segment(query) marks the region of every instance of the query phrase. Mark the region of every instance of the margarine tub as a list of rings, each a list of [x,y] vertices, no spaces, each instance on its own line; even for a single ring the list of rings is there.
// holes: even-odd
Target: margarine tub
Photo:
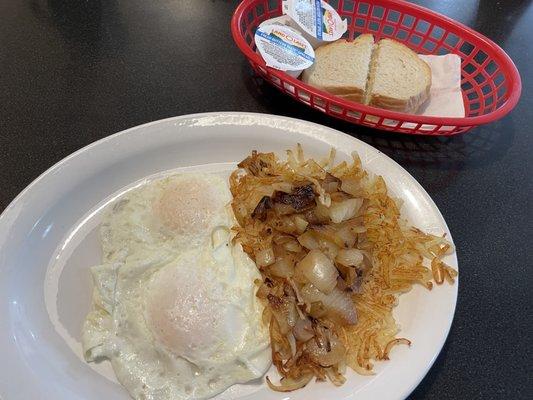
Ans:
[[[290,28],[296,33],[302,35],[302,33],[300,29],[299,28],[295,28],[291,26],[292,20],[288,15],[281,15],[281,16],[269,19],[264,21],[260,24],[259,23],[258,29],[260,29],[269,25],[273,25],[284,26]]]
[[[300,75],[303,70],[309,67],[314,63],[315,57],[313,48],[309,42],[296,30],[275,21],[274,23],[263,23],[257,29],[255,35],[255,43],[258,51],[265,61],[266,65],[272,68],[284,71],[288,74],[296,78]]]
[[[347,30],[347,22],[340,17],[336,10],[327,3],[320,0],[283,0],[283,13],[290,17],[287,23],[292,27],[298,29],[315,50],[320,45],[340,39]]]

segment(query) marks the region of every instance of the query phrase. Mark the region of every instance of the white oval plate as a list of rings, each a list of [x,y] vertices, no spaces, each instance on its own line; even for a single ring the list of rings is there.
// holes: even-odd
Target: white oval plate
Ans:
[[[90,305],[91,284],[87,268],[99,262],[100,252],[96,231],[102,207],[126,188],[146,177],[177,169],[227,172],[254,149],[280,153],[300,142],[309,156],[323,157],[333,145],[337,150],[339,159],[347,159],[353,150],[359,153],[366,169],[384,176],[393,194],[404,199],[403,212],[415,226],[432,233],[450,233],[439,211],[427,193],[402,167],[372,147],[343,133],[312,123],[276,116],[242,113],[213,113],[178,117],[150,123],[112,135],[78,151],[49,169],[20,194],[0,216],[0,352],[3,361],[0,365],[0,398],[12,400],[21,399],[73,400],[78,399],[129,399],[127,392],[115,382],[112,373],[106,364],[91,366],[82,361],[79,352],[79,338],[81,323]],[[402,328],[400,335],[413,341],[412,347],[399,346],[393,349],[391,361],[376,364],[376,375],[363,377],[349,372],[346,384],[339,388],[326,383],[314,383],[302,390],[286,394],[272,392],[261,382],[233,387],[217,397],[221,399],[307,399],[403,399],[416,387],[433,363],[444,343],[453,319],[458,287],[457,282],[454,286],[442,285],[429,292],[418,286],[402,297],[394,313]],[[457,259],[453,254],[446,261],[457,269]]]

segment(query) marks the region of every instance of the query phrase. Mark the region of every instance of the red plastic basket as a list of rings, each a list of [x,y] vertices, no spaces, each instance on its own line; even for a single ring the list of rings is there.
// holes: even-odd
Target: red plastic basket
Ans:
[[[352,40],[362,33],[372,33],[377,40],[388,37],[404,43],[416,52],[422,54],[441,54],[454,53],[462,58],[462,87],[466,118],[430,117],[394,112],[347,101],[308,85],[280,71],[267,67],[261,56],[255,52],[254,34],[257,27],[262,21],[281,15],[282,0],[244,0],[235,11],[231,23],[233,38],[256,72],[283,92],[304,103],[329,115],[354,123],[379,129],[411,134],[434,135],[452,135],[465,132],[476,126],[497,120],[512,110],[518,101],[521,93],[521,82],[519,74],[513,62],[501,48],[489,39],[469,28],[447,17],[408,2],[396,0],[355,1],[351,0],[332,0],[328,1],[348,23],[348,31],[344,36]]]

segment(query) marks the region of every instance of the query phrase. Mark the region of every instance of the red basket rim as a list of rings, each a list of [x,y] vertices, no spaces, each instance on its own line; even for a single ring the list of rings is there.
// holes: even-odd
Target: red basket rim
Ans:
[[[344,100],[329,93],[313,87],[313,91],[325,98],[334,105],[393,120],[405,120],[409,115],[409,122],[433,125],[456,126],[469,127],[484,124],[498,120],[510,112],[517,104],[521,94],[522,87],[520,75],[513,61],[502,48],[485,36],[467,26],[444,15],[421,6],[402,0],[395,0],[394,4],[433,18],[438,17],[444,27],[451,27],[458,28],[466,32],[492,49],[506,67],[510,83],[509,88],[509,97],[500,107],[486,114],[473,117],[444,117],[426,116],[396,112]],[[285,81],[290,82],[293,86],[308,92],[310,86],[282,71],[267,67],[262,57],[253,51],[240,34],[240,25],[248,4],[256,0],[243,0],[236,9],[231,20],[231,30],[234,41],[245,56],[261,66],[271,74]]]

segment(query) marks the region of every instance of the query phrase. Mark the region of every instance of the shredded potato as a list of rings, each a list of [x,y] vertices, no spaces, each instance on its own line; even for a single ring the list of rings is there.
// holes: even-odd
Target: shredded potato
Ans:
[[[334,166],[335,150],[320,162],[305,158],[300,144],[295,151],[287,150],[287,161],[281,161],[272,153],[253,153],[240,163],[230,178],[230,188],[233,196],[232,207],[239,225],[234,227],[234,239],[257,264],[264,280],[257,282],[257,295],[265,305],[263,321],[269,325],[273,363],[282,377],[279,386],[267,380],[273,390],[290,391],[303,387],[314,377],[320,381],[328,379],[337,386],[343,384],[346,365],[362,375],[372,374],[374,361],[389,359],[392,346],[411,343],[407,339],[395,337],[399,330],[392,313],[400,294],[407,292],[417,283],[432,290],[433,284],[454,283],[457,272],[442,261],[443,257],[453,251],[451,244],[442,237],[427,234],[409,225],[400,215],[401,200],[390,197],[384,180],[365,171],[357,154],[353,154],[353,163],[342,162]]]

